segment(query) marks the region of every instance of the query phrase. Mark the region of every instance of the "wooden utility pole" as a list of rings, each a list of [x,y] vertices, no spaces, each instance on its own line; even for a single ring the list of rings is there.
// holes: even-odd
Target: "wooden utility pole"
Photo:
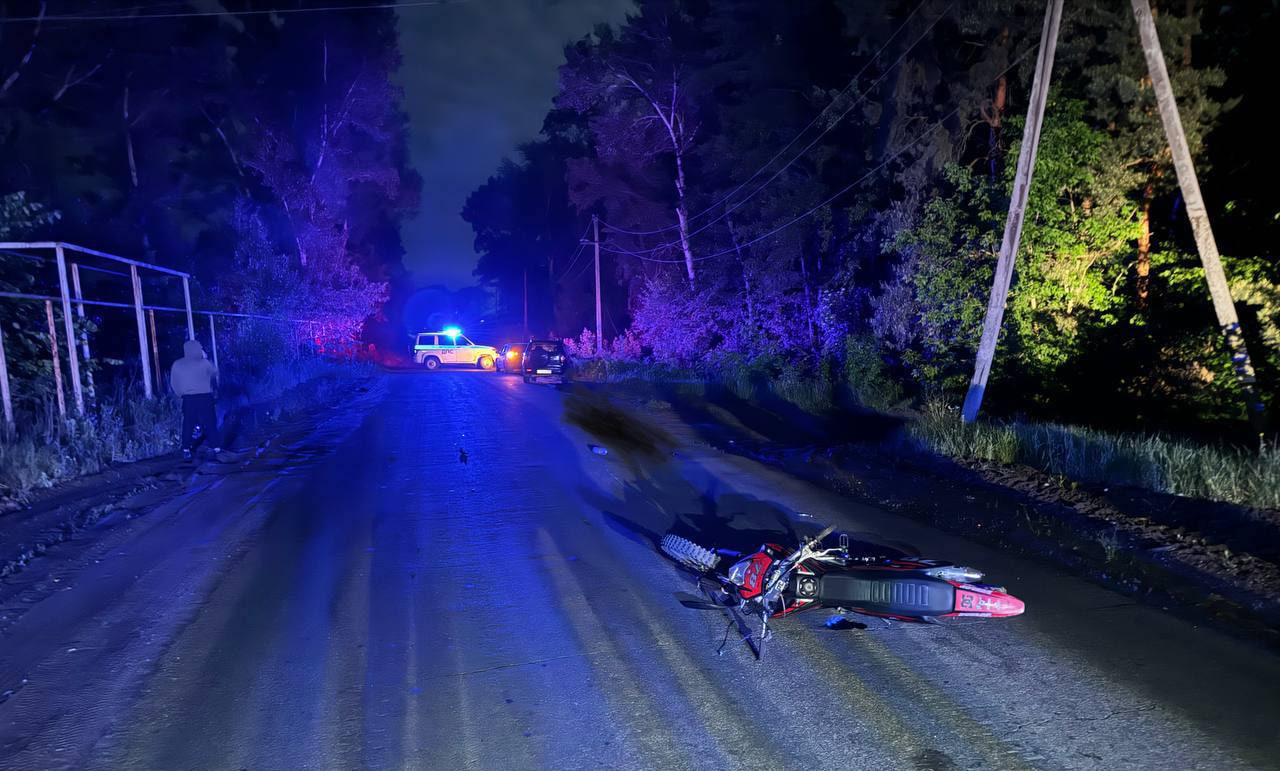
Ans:
[[[523,322],[524,338],[528,339],[529,335],[528,316],[527,278],[528,271],[527,266],[523,272]]]
[[[1014,260],[1019,244],[1029,190],[1033,174],[1064,0],[1048,0],[1038,57],[1029,101],[1028,110],[1005,229],[975,365],[975,371],[963,406],[962,417],[965,422],[974,422],[980,409],[998,340],[1014,266]]]
[[[594,214],[592,219],[595,269],[595,309],[596,355],[600,356],[602,352],[602,313],[601,290],[600,259],[600,246],[598,230],[598,217]]]
[[[3,330],[0,330],[0,406],[2,406],[6,430],[11,433],[14,429],[14,418],[10,391],[10,387],[6,356],[3,341]]]
[[[1171,86],[1165,61],[1148,0],[1131,0],[1141,42],[1186,210],[1190,222],[1217,318],[1231,356],[1234,369],[1242,390],[1251,423],[1260,433],[1265,421],[1264,406],[1256,390],[1256,380],[1203,199]]]

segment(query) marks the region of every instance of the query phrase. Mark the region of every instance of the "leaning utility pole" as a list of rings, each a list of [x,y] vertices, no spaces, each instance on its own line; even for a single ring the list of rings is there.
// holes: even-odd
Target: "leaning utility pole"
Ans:
[[[1131,0],[1141,42],[1186,210],[1190,222],[1217,318],[1231,356],[1237,379],[1242,388],[1250,421],[1254,428],[1261,432],[1265,417],[1264,406],[1255,388],[1256,380],[1220,257],[1189,150],[1148,0]]]
[[[4,426],[7,432],[12,433],[15,427],[6,357],[3,340],[3,330],[0,328],[0,404],[3,410]]]
[[[596,356],[602,355],[602,314],[601,291],[600,262],[600,245],[598,231],[598,217],[593,215],[592,225],[593,229],[594,258],[595,262],[595,310]]]
[[[975,420],[981,406],[1000,332],[1005,306],[1013,272],[1015,254],[1018,248],[1040,135],[1064,0],[1049,0],[1042,35],[1008,214],[980,344],[977,354],[974,374],[963,406],[962,419],[969,424]]]

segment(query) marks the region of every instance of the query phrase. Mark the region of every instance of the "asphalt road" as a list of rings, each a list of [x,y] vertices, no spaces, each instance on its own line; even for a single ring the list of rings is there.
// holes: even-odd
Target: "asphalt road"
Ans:
[[[382,375],[378,387],[319,423],[312,433],[245,465],[196,475],[188,492],[139,517],[79,536],[35,561],[5,595],[25,611],[0,634],[0,768],[205,769],[824,769],[1189,769],[1276,768],[1280,750],[1280,660],[1271,654],[1058,572],[848,501],[749,460],[708,450],[669,413],[644,414],[656,432],[568,392],[486,372]],[[650,539],[672,527],[723,543],[778,538],[826,523],[982,568],[1029,604],[1019,619],[943,626],[873,625],[865,631],[827,630],[820,612],[780,622],[760,664],[733,636],[717,656],[728,623],[717,611],[684,610],[672,595],[690,588],[684,576],[655,552]],[[589,451],[591,442],[611,447],[605,458]]]

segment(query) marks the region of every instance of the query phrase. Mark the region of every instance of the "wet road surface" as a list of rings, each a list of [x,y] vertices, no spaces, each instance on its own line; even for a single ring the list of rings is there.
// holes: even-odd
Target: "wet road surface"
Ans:
[[[1280,663],[1274,655],[1040,565],[1014,558],[844,499],[751,461],[701,447],[669,413],[643,416],[660,431],[629,447],[641,430],[621,415],[613,425],[567,392],[487,372],[382,375],[378,387],[277,452],[194,485],[190,493],[136,519],[74,540],[36,561],[6,596],[24,611],[0,633],[0,768],[205,769],[734,769],[1274,769],[1280,754]],[[781,622],[758,664],[734,636],[717,656],[728,622],[719,612],[684,610],[672,596],[692,586],[651,544],[670,527],[721,545],[744,545],[819,528],[818,522],[914,545],[927,555],[977,565],[1028,603],[1028,615],[1015,620],[944,626],[872,625],[865,631],[826,630],[821,611]],[[596,437],[565,419],[566,408],[592,427]],[[606,458],[590,452],[590,443],[613,444]]]

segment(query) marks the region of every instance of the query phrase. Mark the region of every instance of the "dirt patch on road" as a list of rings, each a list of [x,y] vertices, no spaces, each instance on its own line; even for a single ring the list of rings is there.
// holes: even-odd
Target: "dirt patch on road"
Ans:
[[[603,395],[588,389],[578,388],[570,392],[564,401],[564,418],[566,422],[583,430],[598,440],[610,451],[615,452],[631,463],[668,456],[674,448],[674,440],[664,432],[636,419],[619,408]]]

